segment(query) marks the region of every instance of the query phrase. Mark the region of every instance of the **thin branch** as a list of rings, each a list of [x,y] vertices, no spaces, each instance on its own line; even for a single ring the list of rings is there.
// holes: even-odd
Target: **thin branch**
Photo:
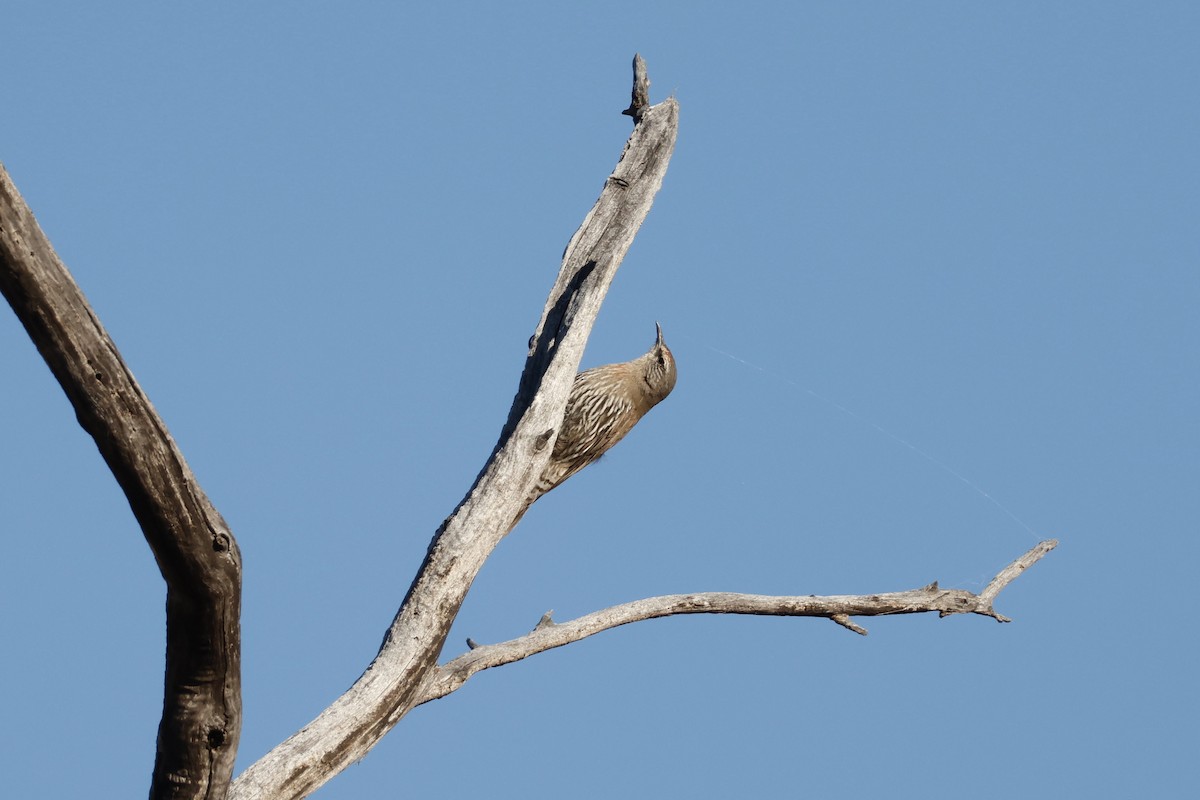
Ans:
[[[645,110],[599,198],[567,246],[560,272],[531,339],[517,395],[492,455],[462,502],[440,527],[375,659],[349,689],[314,720],[241,773],[230,788],[229,800],[303,798],[365,754],[415,705],[427,674],[434,669],[447,634],[473,580],[489,555],[512,527],[549,458],[587,339],[612,279],[660,188],[674,147],[678,123],[678,104],[670,100]]]
[[[536,654],[575,642],[612,628],[649,619],[684,614],[737,614],[827,618],[859,634],[866,635],[867,631],[850,620],[854,617],[938,612],[940,616],[968,613],[984,615],[1005,623],[1009,620],[993,611],[992,604],[998,592],[1018,575],[1058,545],[1056,540],[1048,540],[1040,543],[1000,572],[980,596],[960,589],[941,589],[936,582],[914,590],[870,595],[832,596],[770,596],[733,593],[704,593],[669,595],[644,599],[608,608],[567,622],[548,624],[545,616],[533,631],[521,637],[497,644],[483,645],[472,642],[472,649],[442,665],[427,678],[417,703],[423,703],[440,698],[458,689],[473,675],[483,670],[515,662]]]
[[[80,425],[90,434],[129,502],[167,584],[167,643],[164,706],[150,796],[154,798],[221,798],[232,774],[241,725],[239,616],[241,585],[241,558],[232,533],[199,486],[177,446],[79,288],[43,232],[4,168],[0,165],[0,288],[73,406]]]
[[[980,602],[990,608],[996,596],[1010,583],[1047,553],[1057,547],[1059,541],[1051,539],[1042,542],[1009,565],[992,579],[979,596]],[[996,619],[1006,622],[1010,620],[997,615]]]

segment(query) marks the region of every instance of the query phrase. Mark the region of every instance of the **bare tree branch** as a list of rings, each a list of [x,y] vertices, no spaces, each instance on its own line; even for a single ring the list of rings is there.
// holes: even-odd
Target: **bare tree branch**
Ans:
[[[612,279],[662,183],[676,139],[679,107],[672,99],[644,111],[602,193],[565,250],[562,267],[532,338],[517,394],[495,450],[465,498],[436,533],[424,561],[373,662],[351,688],[310,723],[251,766],[232,783],[229,798],[303,798],[363,755],[415,705],[426,676],[436,666],[446,635],[479,569],[519,516],[525,500],[549,458],[590,330]]]
[[[0,288],[74,407],[78,422],[92,437],[127,498],[167,584],[167,642],[164,706],[150,796],[154,798],[222,798],[232,773],[241,727],[240,627],[241,561],[235,538],[200,487],[168,431],[65,266],[61,262],[5,170],[0,165]]]
[[[852,596],[770,596],[733,593],[703,593],[670,595],[644,599],[604,609],[568,622],[554,623],[548,611],[530,634],[497,644],[483,645],[471,642],[469,651],[449,661],[430,673],[415,705],[438,699],[458,689],[473,675],[483,670],[515,662],[539,653],[575,642],[612,628],[644,620],[683,614],[738,614],[828,618],[856,633],[866,635],[867,631],[850,620],[851,616],[874,616],[936,612],[941,616],[968,613],[983,615],[1004,623],[1010,621],[993,610],[992,604],[999,591],[1058,544],[1055,539],[1040,543],[1001,571],[980,595],[957,589],[939,589],[937,582],[921,588],[902,592]]]

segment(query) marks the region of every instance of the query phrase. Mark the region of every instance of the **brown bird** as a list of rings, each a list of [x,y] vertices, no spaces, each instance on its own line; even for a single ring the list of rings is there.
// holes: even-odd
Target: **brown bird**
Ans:
[[[675,359],[663,339],[661,328],[656,322],[657,340],[649,352],[628,362],[599,366],[577,374],[567,402],[563,424],[555,443],[550,460],[525,505],[526,510],[536,500],[599,458],[626,435],[649,410],[668,396],[675,386],[677,377]]]

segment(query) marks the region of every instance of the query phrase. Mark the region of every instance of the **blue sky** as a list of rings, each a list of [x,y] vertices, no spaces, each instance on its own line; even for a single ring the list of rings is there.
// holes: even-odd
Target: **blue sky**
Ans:
[[[866,639],[821,620],[688,617],[637,624],[479,676],[454,695],[421,708],[318,796],[725,797],[1181,797],[1195,788],[1197,644],[1188,611],[1197,555],[1200,136],[1200,12],[1193,3],[1035,3],[544,4],[432,5],[299,3],[199,9],[147,3],[13,3],[0,13],[8,62],[0,156],[238,537],[245,558],[243,767],[314,716],[355,678],[373,654],[435,528],[467,489],[498,435],[559,256],[622,150],[633,52],[647,57],[655,102],[674,92],[682,106],[679,143],[661,194],[615,282],[585,355],[585,367],[644,353],[660,320],[680,366],[676,392],[610,455],[541,501],[482,571],[444,652],[525,633],[548,608],[561,620],[638,597],[699,589],[818,595],[910,589],[932,581],[974,590],[1041,537],[1063,544],[1001,595],[997,608],[1016,621],[921,617],[865,620]],[[0,312],[3,436],[0,458],[0,525],[7,548],[0,674],[9,726],[0,766],[13,797],[138,796],[148,784],[161,697],[164,586],[124,500],[22,329]]]

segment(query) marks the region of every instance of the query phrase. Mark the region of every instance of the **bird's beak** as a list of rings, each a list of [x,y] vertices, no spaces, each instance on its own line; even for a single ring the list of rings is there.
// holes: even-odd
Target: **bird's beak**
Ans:
[[[660,324],[656,322],[657,337],[656,344],[658,346],[665,346],[662,330]]]

